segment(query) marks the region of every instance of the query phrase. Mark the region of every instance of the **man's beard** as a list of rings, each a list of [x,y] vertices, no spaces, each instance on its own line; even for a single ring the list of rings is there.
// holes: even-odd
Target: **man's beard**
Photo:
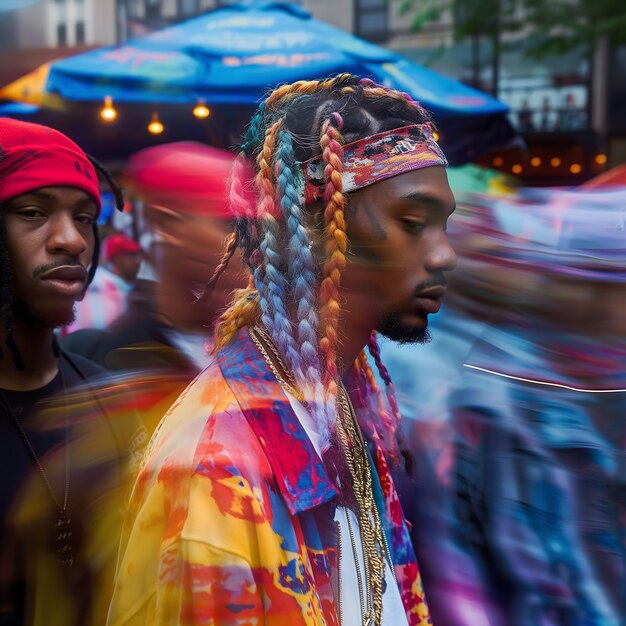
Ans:
[[[20,320],[27,325],[32,327],[54,329],[71,324],[75,319],[75,308],[43,312],[35,309],[16,299],[13,309],[15,318]]]
[[[384,319],[379,329],[380,334],[396,342],[403,344],[424,344],[431,341],[431,336],[427,328],[417,328],[405,325],[401,321],[401,315],[397,312],[389,315]]]

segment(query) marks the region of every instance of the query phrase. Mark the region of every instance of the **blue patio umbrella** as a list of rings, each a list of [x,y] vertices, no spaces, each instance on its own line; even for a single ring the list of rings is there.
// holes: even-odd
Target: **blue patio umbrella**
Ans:
[[[388,86],[406,91],[432,112],[442,133],[442,141],[452,161],[459,163],[471,160],[481,152],[511,140],[515,135],[506,117],[508,107],[494,98],[418,65],[393,52],[362,40],[338,28],[313,18],[310,13],[293,4],[274,2],[256,2],[248,4],[226,6],[185,22],[128,42],[122,46],[98,49],[53,63],[46,88],[68,100],[101,102],[108,95],[117,103],[144,103],[168,105],[190,104],[203,99],[210,105],[255,105],[267,90],[281,83],[317,78],[344,72],[367,76]]]

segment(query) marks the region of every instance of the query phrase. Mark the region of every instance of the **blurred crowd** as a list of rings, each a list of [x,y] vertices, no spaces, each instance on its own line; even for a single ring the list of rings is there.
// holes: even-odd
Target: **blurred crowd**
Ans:
[[[380,349],[396,389],[407,447],[413,455],[414,472],[396,479],[420,564],[434,626],[620,626],[626,621],[626,189],[515,189],[491,182],[481,193],[466,190],[459,175],[456,210],[448,230],[459,259],[443,310],[430,321],[431,342],[407,347],[385,340]],[[112,415],[133,412],[145,430],[134,441],[136,459],[170,405],[211,360],[212,324],[237,288],[245,287],[236,254],[216,285],[206,286],[222,258],[232,223],[226,208],[227,181],[233,160],[229,154],[191,142],[149,148],[131,158],[120,179],[133,204],[133,228],[105,236],[100,249],[101,264],[83,300],[77,304],[75,320],[60,331],[60,348],[94,362],[109,374],[98,377],[98,399]],[[82,449],[86,482],[97,460],[106,464],[95,443]]]

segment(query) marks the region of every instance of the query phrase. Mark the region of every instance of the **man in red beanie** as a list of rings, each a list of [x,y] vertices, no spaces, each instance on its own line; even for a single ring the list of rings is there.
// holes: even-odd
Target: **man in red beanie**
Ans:
[[[137,421],[125,436],[109,419],[89,380],[101,370],[81,357],[62,352],[55,340],[54,329],[73,321],[75,304],[84,294],[96,270],[98,251],[96,222],[101,206],[97,171],[105,171],[64,134],[44,126],[0,118],[0,624],[37,626],[47,624],[81,625],[92,624],[98,600],[95,595],[104,563],[114,554],[114,542],[96,550],[85,528],[113,511],[102,509],[105,491],[111,493],[128,467],[125,462],[106,465],[137,448],[144,435]],[[97,470],[83,461],[96,459],[106,464]]]
[[[150,405],[143,411],[144,423],[150,432],[178,395],[209,362],[207,346],[207,330],[227,303],[231,291],[241,285],[241,268],[236,257],[215,288],[204,292],[204,287],[220,261],[225,237],[232,229],[231,216],[227,208],[227,184],[233,159],[230,153],[194,142],[179,142],[142,150],[131,157],[125,171],[126,185],[143,204],[144,237],[147,261],[140,271],[136,285],[129,295],[127,310],[106,329],[106,333],[84,330],[65,337],[62,343],[111,370],[124,371],[127,377],[136,373],[144,390],[150,381],[154,382]]]
[[[121,233],[114,233],[106,238],[103,243],[103,265],[98,270],[90,287],[82,301],[77,304],[75,312],[75,319],[70,325],[63,328],[63,334],[67,335],[82,328],[104,329],[121,315],[125,311],[128,295],[133,286],[142,258],[142,249],[139,243]]]

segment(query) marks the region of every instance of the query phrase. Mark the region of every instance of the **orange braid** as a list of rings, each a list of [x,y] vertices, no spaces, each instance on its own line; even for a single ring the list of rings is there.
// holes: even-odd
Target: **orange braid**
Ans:
[[[292,84],[284,85],[274,90],[265,102],[266,110],[268,110],[274,106],[285,97],[291,97],[302,94],[312,93],[323,90],[332,88],[340,85],[347,80],[353,78],[351,74],[343,73],[335,77],[322,80],[298,81]]]
[[[362,350],[358,356],[356,362],[359,368],[365,377],[369,385],[373,392],[379,391],[379,385],[369,364],[366,350]]]
[[[398,101],[403,104],[408,108],[413,109],[418,109],[420,108],[418,104],[408,100],[406,96],[401,91],[375,86],[364,86],[363,91],[364,95],[372,97],[391,98]]]
[[[339,291],[342,272],[346,264],[347,239],[344,212],[346,201],[343,192],[341,173],[343,166],[343,139],[338,129],[328,119],[322,126],[320,145],[323,151],[323,158],[326,164],[325,177],[327,181],[324,196],[326,202],[325,215],[326,226],[325,233],[327,238],[326,249],[327,260],[324,266],[324,277],[320,286],[320,326],[321,330],[320,353],[325,362],[323,382],[331,395],[336,393],[338,376],[337,363],[338,336],[337,331],[340,307],[339,302]]]
[[[257,163],[259,170],[256,176],[256,182],[261,194],[258,213],[260,219],[264,219],[268,215],[276,219],[278,212],[275,201],[275,187],[274,183],[275,177],[271,165],[270,165],[276,143],[278,132],[282,124],[282,118],[266,130],[264,142],[262,148],[257,157]]]
[[[230,306],[222,315],[215,329],[215,351],[219,350],[229,343],[240,328],[254,324],[259,317],[258,304],[258,296],[255,289],[249,286],[245,289],[241,289],[235,290],[233,300]]]

